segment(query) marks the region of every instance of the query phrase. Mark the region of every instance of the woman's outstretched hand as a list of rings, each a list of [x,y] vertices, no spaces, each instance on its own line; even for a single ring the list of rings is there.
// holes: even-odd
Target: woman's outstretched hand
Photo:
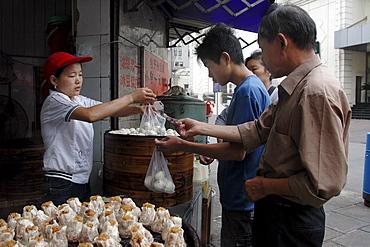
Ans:
[[[133,104],[134,103],[138,103],[149,104],[150,101],[154,101],[156,100],[156,96],[151,89],[147,88],[138,88],[129,94],[129,96],[131,96]]]

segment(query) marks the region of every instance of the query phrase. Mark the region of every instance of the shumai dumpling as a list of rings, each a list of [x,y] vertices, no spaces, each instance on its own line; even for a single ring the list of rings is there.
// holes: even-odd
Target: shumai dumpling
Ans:
[[[144,203],[142,207],[142,211],[140,217],[139,222],[146,226],[150,226],[154,221],[156,215],[155,206],[154,204],[148,203]]]
[[[26,218],[30,218],[32,221],[33,219],[36,215],[37,211],[38,211],[35,205],[27,205],[29,206],[24,206],[23,208],[23,212],[22,217]]]
[[[167,224],[168,219],[169,221],[170,215],[169,210],[162,207],[159,207],[157,210],[155,218],[153,223],[151,226],[151,230],[160,234]]]
[[[40,232],[44,232],[44,222],[47,220],[52,219],[47,215],[45,214],[43,210],[38,210],[35,217],[34,216],[33,222],[38,228]]]
[[[92,223],[88,221],[89,222],[85,222],[82,228],[82,229],[80,237],[80,242],[90,242],[94,243],[94,239],[98,236],[99,236],[98,227],[97,225],[93,224]]]
[[[95,238],[95,242],[98,247],[121,247],[121,244],[112,238],[108,233],[104,231],[99,236]]]
[[[97,212],[98,216],[103,212],[105,203],[101,196],[100,195],[90,196],[89,208]]]
[[[13,240],[15,235],[15,231],[13,229],[9,228],[8,229],[4,229],[0,231],[0,243],[7,241]]]
[[[179,247],[186,247],[186,245],[183,234],[184,234],[184,232],[182,228],[177,226],[175,226],[171,228],[165,240],[165,247],[170,247],[174,246]]]
[[[39,236],[41,234],[38,229],[38,227],[34,225],[35,226],[29,226],[25,228],[24,235],[22,242],[20,241],[23,244],[27,246],[29,246],[29,240],[32,238]]]
[[[17,241],[13,240],[9,240],[11,241],[6,241],[2,243],[0,243],[0,247],[24,247],[24,245],[23,245]]]
[[[152,234],[145,228],[144,227],[142,223],[141,223],[136,222],[129,226],[129,229],[131,233],[132,238],[133,238],[138,234],[144,237],[147,241],[147,242],[152,243],[154,240],[154,238]]]
[[[51,218],[56,219],[58,213],[58,209],[54,204],[52,201],[50,201],[43,203],[41,206],[42,209],[45,213],[47,215]]]
[[[163,240],[167,239],[167,236],[171,228],[175,226],[182,227],[182,218],[177,216],[171,216],[167,222],[165,227],[163,228],[162,233],[162,238]]]
[[[17,219],[21,218],[21,214],[14,212],[9,214],[7,220],[8,226],[14,230],[15,230],[17,223]]]
[[[105,211],[100,215],[99,220],[99,230],[100,232],[104,231],[102,230],[105,222],[109,220],[113,220],[116,221],[116,216],[114,211]]]
[[[30,218],[26,218],[22,217],[18,219],[17,218],[16,235],[16,240],[20,242],[20,243],[24,243],[24,239],[25,231],[26,227],[30,226],[34,226],[34,225]]]
[[[142,234],[138,233],[139,234],[135,234],[130,240],[130,245],[133,247],[149,247],[151,246],[151,242],[144,236]]]
[[[80,201],[78,197],[72,197],[74,198],[69,198],[67,201],[67,202],[73,210],[77,215],[80,213],[82,203]]]
[[[55,219],[51,219],[44,221],[43,226],[44,224],[43,232],[42,232],[45,238],[49,241],[52,239],[52,235],[53,231],[52,227],[55,226],[59,226],[59,225]]]
[[[131,213],[126,213],[126,214],[122,216],[119,220],[119,224],[118,229],[119,227],[119,233],[122,238],[129,238],[132,236],[129,228],[133,223],[137,223],[138,221],[138,220],[137,216],[136,216]]]
[[[80,238],[83,226],[83,218],[80,216],[75,216],[68,224],[66,233],[68,241],[71,242],[78,242]]]
[[[118,225],[117,221],[113,220],[107,220],[104,224],[102,228],[102,232],[105,232],[115,240],[120,243],[121,239],[119,235]]]
[[[99,218],[98,220],[99,215],[98,214],[95,210],[91,209],[87,209],[84,213],[83,220],[84,218],[84,222],[88,222],[88,221],[93,224],[97,226],[98,228],[99,224]]]
[[[119,211],[122,204],[122,200],[121,197],[117,196],[113,197],[111,197],[109,198],[109,202],[113,205],[115,214],[117,215]]]
[[[7,222],[3,219],[0,219],[0,231],[3,230],[7,229],[9,227]]]
[[[49,244],[50,247],[55,247],[68,246],[68,240],[66,235],[66,231],[67,227],[65,226],[53,226],[52,229],[52,236],[51,240]]]
[[[30,238],[29,241],[29,247],[47,247],[49,246],[49,242],[48,244],[44,239],[42,235],[40,235],[33,238]]]
[[[59,224],[59,225],[64,226],[68,226],[69,222],[76,216],[76,213],[69,207],[62,210],[58,211],[58,215],[57,217]]]
[[[138,207],[137,206],[131,198],[123,198],[122,201],[122,206],[127,205],[131,207],[132,209],[133,214],[137,216],[138,217],[140,217],[141,213],[141,209]]]

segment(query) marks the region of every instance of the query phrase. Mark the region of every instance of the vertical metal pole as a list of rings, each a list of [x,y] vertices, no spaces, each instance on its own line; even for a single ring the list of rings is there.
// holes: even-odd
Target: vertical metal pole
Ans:
[[[119,73],[118,68],[118,46],[119,28],[120,0],[111,0],[110,3],[111,22],[110,23],[110,36],[111,44],[110,51],[111,63],[110,65],[111,69],[110,73],[111,75],[111,82],[110,80],[111,88],[111,100],[118,98],[118,80],[119,82],[118,73]],[[111,117],[111,129],[114,130],[119,129],[118,118],[114,117]]]
[[[367,135],[366,149],[365,158],[364,171],[363,190],[363,194],[364,204],[369,207],[370,207],[370,132],[368,132]]]

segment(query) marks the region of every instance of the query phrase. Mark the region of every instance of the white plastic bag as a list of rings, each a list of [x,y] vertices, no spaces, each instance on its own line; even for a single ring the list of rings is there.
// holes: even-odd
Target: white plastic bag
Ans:
[[[147,172],[144,184],[148,189],[157,193],[166,193],[171,194],[175,192],[175,186],[168,168],[167,162],[162,152],[158,151],[157,147],[155,147]]]
[[[146,135],[148,135],[155,136],[160,135],[164,136],[166,134],[166,130],[165,125],[166,119],[163,117],[157,112],[153,110],[152,105],[149,104],[145,106],[140,125],[140,132]]]

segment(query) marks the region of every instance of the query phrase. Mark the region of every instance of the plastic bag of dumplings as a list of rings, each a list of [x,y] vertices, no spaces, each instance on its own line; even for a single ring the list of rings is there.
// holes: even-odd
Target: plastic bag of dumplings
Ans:
[[[152,156],[146,175],[145,179],[144,184],[149,190],[159,193],[166,193],[171,194],[175,192],[175,186],[168,168],[167,160],[164,157],[163,153],[155,147]]]
[[[166,119],[157,112],[154,110],[152,105],[149,104],[145,106],[144,111],[140,124],[140,133],[142,133],[146,135],[154,136],[158,136],[158,135],[162,136],[166,135],[166,130],[165,125]]]

